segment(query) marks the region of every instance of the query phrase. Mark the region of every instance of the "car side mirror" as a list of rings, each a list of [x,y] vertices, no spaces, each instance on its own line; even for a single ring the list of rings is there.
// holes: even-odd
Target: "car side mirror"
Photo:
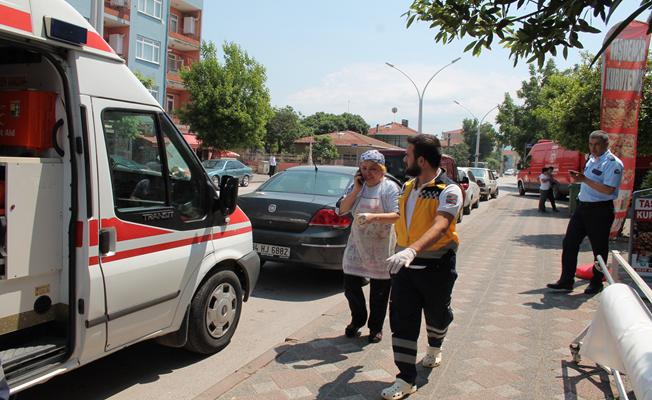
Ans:
[[[470,183],[469,182],[469,180],[468,176],[464,176],[462,179],[461,183],[466,184]]]
[[[225,216],[231,215],[235,211],[237,204],[239,182],[238,178],[226,175],[222,177],[220,183],[219,192],[220,194],[218,203],[220,211]]]

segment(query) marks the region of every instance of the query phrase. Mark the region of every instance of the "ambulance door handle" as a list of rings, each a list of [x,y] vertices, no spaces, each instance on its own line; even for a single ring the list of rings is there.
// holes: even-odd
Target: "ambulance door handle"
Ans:
[[[116,233],[115,227],[110,227],[99,230],[99,249],[100,255],[105,256],[110,254],[115,253]]]

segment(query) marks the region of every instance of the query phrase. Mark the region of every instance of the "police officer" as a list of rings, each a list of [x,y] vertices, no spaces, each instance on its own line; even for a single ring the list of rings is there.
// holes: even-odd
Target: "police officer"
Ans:
[[[563,243],[561,276],[557,282],[548,284],[548,288],[572,292],[577,264],[577,259],[580,245],[584,238],[588,236],[595,258],[600,255],[606,263],[608,252],[608,244],[610,229],[614,219],[614,207],[613,200],[617,198],[623,171],[623,162],[608,150],[609,142],[609,135],[601,129],[590,133],[589,140],[590,157],[587,162],[583,173],[576,171],[569,171],[574,181],[582,184],[578,198],[579,202],[577,209],[570,219]],[[594,267],[592,280],[583,293],[590,294],[599,293],[603,287],[602,280],[604,275]]]
[[[432,369],[441,363],[441,347],[453,315],[450,307],[452,288],[457,277],[456,268],[456,252],[459,242],[455,227],[457,215],[462,205],[462,193],[460,187],[447,177],[445,172],[440,168],[441,150],[439,140],[433,136],[420,134],[409,138],[406,157],[407,167],[405,174],[416,177],[405,184],[399,200],[399,217],[395,224],[397,236],[397,252],[387,259],[392,277],[392,286],[390,302],[390,323],[393,334],[392,343],[395,363],[399,370],[395,383],[381,392],[383,399],[397,400],[415,392],[417,343],[420,329],[422,311],[425,317],[429,348],[421,364]]]

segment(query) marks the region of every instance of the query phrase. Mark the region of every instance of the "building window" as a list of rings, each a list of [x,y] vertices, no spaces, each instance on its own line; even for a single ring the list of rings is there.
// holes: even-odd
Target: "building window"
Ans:
[[[181,68],[184,64],[184,61],[182,57],[176,54],[169,52],[168,55],[168,71],[177,73]]]
[[[166,110],[168,114],[172,114],[174,110],[174,106],[175,100],[173,95],[167,95],[166,102]]]
[[[162,0],[138,0],[138,11],[145,14],[160,20],[162,19]]]
[[[136,58],[139,59],[157,64],[161,63],[160,62],[160,42],[137,35],[137,41]]]
[[[174,14],[170,14],[169,29],[170,32],[173,32],[178,33],[178,25],[179,21],[178,20],[178,16]]]

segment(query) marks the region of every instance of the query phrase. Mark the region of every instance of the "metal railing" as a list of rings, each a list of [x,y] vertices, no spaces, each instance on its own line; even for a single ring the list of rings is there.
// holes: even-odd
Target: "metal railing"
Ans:
[[[638,274],[621,255],[619,251],[613,250],[612,253],[613,259],[616,260],[616,268],[621,267],[627,273],[634,283],[647,299],[648,301],[652,301],[652,290]],[[613,368],[597,364],[601,368],[614,377],[615,385],[619,394],[619,399],[624,400],[628,400],[627,392],[623,383],[620,371]],[[579,353],[582,344],[582,340],[588,332],[590,325],[589,323],[584,329],[573,341],[569,347],[574,360],[577,364],[581,361],[581,357]],[[609,285],[616,283],[612,275],[601,256],[597,256],[595,268],[603,273]]]

